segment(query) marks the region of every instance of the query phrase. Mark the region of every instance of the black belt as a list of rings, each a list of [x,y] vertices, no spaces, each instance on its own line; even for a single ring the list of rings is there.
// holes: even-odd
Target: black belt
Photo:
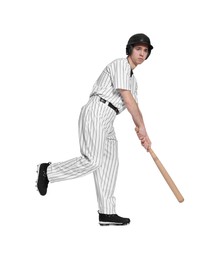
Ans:
[[[116,108],[112,103],[108,102],[108,105],[109,107],[113,109],[116,113],[118,116],[119,112],[118,108]],[[100,102],[105,103],[107,102],[106,100],[100,97]]]

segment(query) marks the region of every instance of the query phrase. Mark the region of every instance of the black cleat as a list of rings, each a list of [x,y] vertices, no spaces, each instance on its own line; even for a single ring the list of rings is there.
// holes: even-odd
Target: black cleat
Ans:
[[[99,223],[101,226],[116,225],[126,225],[130,223],[130,219],[128,218],[123,218],[119,216],[116,214],[105,214],[99,213]]]
[[[49,181],[47,175],[47,167],[52,163],[48,162],[50,163],[43,163],[37,166],[38,168],[37,170],[38,174],[37,187],[39,192],[42,196],[46,195]]]

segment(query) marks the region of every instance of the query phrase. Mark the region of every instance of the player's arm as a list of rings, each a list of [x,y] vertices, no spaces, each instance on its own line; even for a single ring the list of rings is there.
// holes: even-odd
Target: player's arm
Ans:
[[[138,105],[133,96],[129,90],[125,90],[121,89],[119,90],[122,97],[125,105],[127,109],[131,115],[134,122],[136,126],[136,131],[138,136],[142,143],[145,147],[146,148],[152,145],[151,144],[149,137],[148,137],[144,122],[143,117]]]
[[[128,90],[122,90],[121,88],[120,92],[123,99],[125,105],[127,109],[131,115],[134,122],[137,128],[145,128],[145,127],[142,115],[140,111],[139,107],[130,91]]]

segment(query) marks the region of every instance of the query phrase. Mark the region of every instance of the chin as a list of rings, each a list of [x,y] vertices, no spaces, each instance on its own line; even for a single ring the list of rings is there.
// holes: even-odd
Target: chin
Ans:
[[[143,60],[139,60],[137,64],[138,65],[143,63],[145,61]]]

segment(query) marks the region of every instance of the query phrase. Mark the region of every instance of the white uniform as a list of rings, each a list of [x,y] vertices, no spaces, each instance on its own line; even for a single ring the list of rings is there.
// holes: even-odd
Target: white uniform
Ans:
[[[117,141],[113,126],[114,119],[116,118],[116,112],[106,103],[100,102],[100,97],[111,103],[121,112],[125,109],[124,104],[118,89],[129,89],[137,102],[137,84],[127,59],[123,58],[124,59],[118,59],[110,63],[103,71],[95,83],[88,103],[82,107],[79,120],[79,136],[81,156],[64,162],[57,163],[53,163],[48,167],[47,172],[48,178],[51,183],[76,178],[93,172],[99,208],[99,213],[110,214],[115,214],[115,197],[113,196],[115,187],[118,170],[118,148]]]

